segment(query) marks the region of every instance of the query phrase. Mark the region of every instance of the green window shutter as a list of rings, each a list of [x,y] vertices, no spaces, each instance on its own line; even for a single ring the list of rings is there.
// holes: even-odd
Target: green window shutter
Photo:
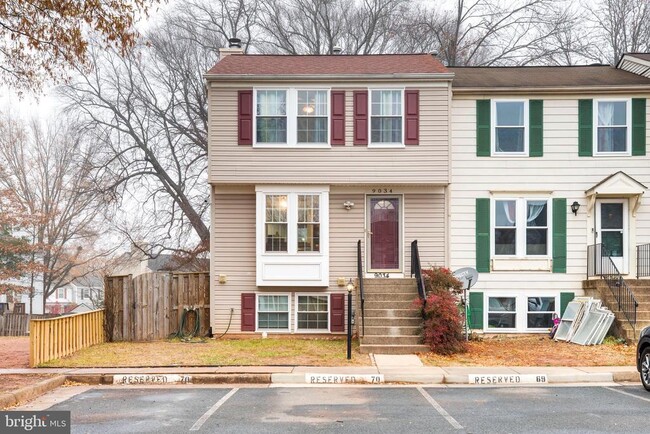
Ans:
[[[477,156],[490,156],[491,152],[491,100],[476,100],[476,122]]]
[[[637,99],[632,99],[632,156],[646,156],[646,99],[642,98]]]
[[[553,234],[553,273],[566,273],[566,255],[567,251],[566,240],[566,230],[567,224],[566,220],[567,212],[567,202],[566,198],[553,198],[553,215],[552,222],[553,226],[552,230]]]
[[[588,100],[579,100],[579,120],[578,118],[579,126],[579,156],[593,156],[593,100]]]
[[[529,100],[529,157],[543,157],[543,100]]]
[[[483,329],[483,313],[484,307],[483,292],[474,292],[470,291],[469,296],[469,307],[470,311],[469,318],[469,325],[471,329]]]
[[[573,292],[561,292],[560,295],[560,316],[564,316],[563,315],[569,303],[570,302],[574,299],[575,295]]]
[[[489,273],[490,271],[490,199],[484,198],[476,198],[476,268],[478,272]]]

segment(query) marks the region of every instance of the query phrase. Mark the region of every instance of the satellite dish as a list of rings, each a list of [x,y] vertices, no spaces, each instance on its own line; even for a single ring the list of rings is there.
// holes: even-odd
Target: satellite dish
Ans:
[[[464,289],[469,289],[477,283],[479,276],[479,274],[477,270],[471,267],[464,267],[453,272],[452,275],[462,283]]]

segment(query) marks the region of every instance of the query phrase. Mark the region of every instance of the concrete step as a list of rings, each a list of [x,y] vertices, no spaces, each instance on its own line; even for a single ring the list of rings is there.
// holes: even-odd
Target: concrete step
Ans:
[[[414,300],[406,301],[369,301],[367,298],[364,305],[366,310],[371,309],[414,309],[414,303],[413,305]]]
[[[367,311],[366,313],[365,324],[366,328],[376,326],[399,327],[397,326],[420,327],[422,323],[422,320],[420,316],[414,317],[367,317]]]
[[[415,345],[419,344],[421,340],[420,336],[399,335],[399,336],[380,335],[368,336],[367,335],[361,338],[361,344],[370,345]]]
[[[384,293],[388,292],[393,293],[410,293],[417,294],[417,285],[415,279],[364,279],[364,295],[371,293]]]
[[[370,326],[366,325],[364,338],[371,336],[420,336],[421,326]]]
[[[383,319],[390,318],[421,318],[421,314],[419,311],[412,309],[391,309],[369,308],[365,307],[365,316],[366,320],[373,318],[379,318]]]
[[[391,354],[395,355],[402,354],[410,354],[430,352],[430,348],[425,345],[367,345],[361,344],[359,348],[360,352],[364,354],[374,353],[375,354]]]
[[[418,293],[396,293],[384,292],[380,293],[379,292],[375,293],[365,293],[365,302],[367,303],[370,301],[401,301],[412,302],[418,298]]]

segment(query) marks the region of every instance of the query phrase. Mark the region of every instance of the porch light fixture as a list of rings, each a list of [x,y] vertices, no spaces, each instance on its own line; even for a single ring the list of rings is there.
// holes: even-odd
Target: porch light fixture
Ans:
[[[576,201],[574,201],[571,205],[571,210],[577,217],[577,213],[580,207],[580,204]]]
[[[353,202],[349,201],[345,201],[343,204],[343,206],[345,209],[349,211],[355,204]]]
[[[350,277],[348,284],[347,282],[347,287],[346,287],[348,292],[351,293],[354,289],[354,284],[351,278]]]

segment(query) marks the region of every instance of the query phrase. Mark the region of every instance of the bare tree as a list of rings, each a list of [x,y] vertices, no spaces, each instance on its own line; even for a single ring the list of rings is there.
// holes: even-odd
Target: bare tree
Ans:
[[[44,127],[35,122],[28,127],[9,118],[5,118],[0,124],[0,160],[4,169],[0,181],[2,187],[13,190],[21,204],[32,215],[41,217],[26,229],[34,242],[43,247],[41,252],[34,260],[42,263],[43,287],[43,302],[59,288],[70,282],[75,270],[107,252],[98,252],[94,245],[101,233],[98,218],[111,199],[98,194],[97,178],[93,174],[94,160],[97,154],[97,147],[73,121],[61,120]]]
[[[625,52],[650,52],[650,0],[601,0],[594,4],[584,5],[590,11],[589,19],[594,27],[594,34],[599,40],[592,51],[598,56],[614,65]]]
[[[132,218],[119,226],[122,231],[134,244],[146,239],[149,254],[155,255],[163,250],[196,254],[208,250],[210,237],[206,215],[209,208],[207,180],[207,103],[202,74],[217,61],[216,49],[224,36],[217,30],[206,34],[207,27],[191,27],[191,10],[185,9],[180,18],[173,11],[164,17],[162,24],[149,32],[146,42],[137,47],[131,55],[122,58],[118,53],[105,50],[94,52],[91,59],[94,73],[82,75],[78,81],[62,89],[62,95],[68,103],[69,110],[78,114],[94,132],[103,147],[102,164],[98,169],[102,176],[112,180],[107,189],[125,201],[138,203],[128,212]],[[202,44],[195,43],[201,38]]]

